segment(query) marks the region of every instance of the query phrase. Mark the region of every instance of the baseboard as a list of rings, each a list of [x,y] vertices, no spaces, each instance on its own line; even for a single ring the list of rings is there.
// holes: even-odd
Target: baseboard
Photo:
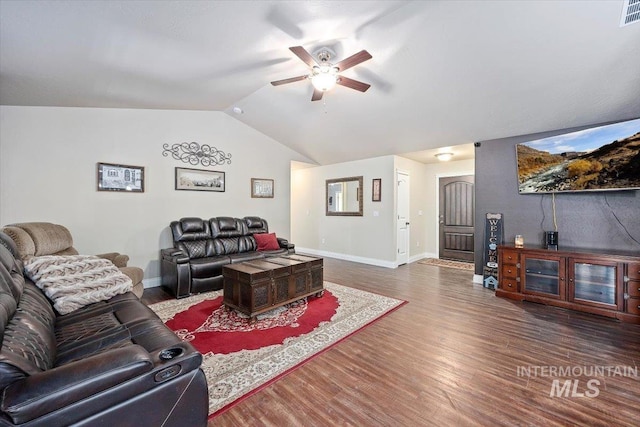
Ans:
[[[333,258],[388,268],[397,268],[398,266],[395,262],[391,262],[374,259],[343,254],[306,248],[297,247],[296,252],[319,256]],[[143,279],[144,289],[157,287],[161,286],[161,277],[152,277],[154,278]],[[409,257],[409,264],[426,258],[438,258],[436,254],[430,253],[423,253]],[[483,284],[483,276],[481,275],[474,274],[472,283]]]
[[[154,278],[143,279],[143,285],[145,289],[150,288],[158,287],[161,286],[161,277],[152,277]]]
[[[397,268],[397,263],[395,262],[381,260],[377,259],[355,256],[347,254],[337,253],[332,252],[300,247],[296,246],[296,253],[306,253],[306,254],[339,259],[349,261],[361,263],[371,265],[389,268]]]
[[[410,257],[409,259],[409,263],[411,263],[419,261],[423,259],[430,258],[436,258],[439,256],[435,255],[437,254],[424,252],[425,253],[418,254]]]

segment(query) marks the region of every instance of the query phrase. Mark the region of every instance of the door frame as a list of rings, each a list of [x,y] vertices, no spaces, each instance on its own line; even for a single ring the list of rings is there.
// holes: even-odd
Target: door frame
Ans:
[[[398,175],[402,174],[407,176],[409,180],[409,190],[407,204],[408,202],[408,222],[411,223],[411,208],[410,203],[411,199],[410,190],[410,182],[411,176],[410,171],[396,168],[394,174],[394,190],[395,194],[394,207],[394,225],[395,247],[395,258],[394,263],[396,268],[406,263],[400,264],[398,257],[398,201],[399,197],[398,186]],[[407,260],[406,264],[408,264],[410,259],[410,253],[411,245],[410,241],[411,231],[411,226],[410,223],[407,227],[407,235],[406,250]]]
[[[461,176],[474,176],[474,183],[475,181],[475,171],[461,171],[459,172],[449,172],[437,174],[435,176],[435,220],[435,258],[439,259],[440,237],[440,231],[439,216],[440,208],[439,204],[440,198],[440,191],[439,186],[440,182],[440,178],[447,178]],[[475,184],[474,186],[474,193],[475,191]],[[474,210],[475,212],[475,205]]]

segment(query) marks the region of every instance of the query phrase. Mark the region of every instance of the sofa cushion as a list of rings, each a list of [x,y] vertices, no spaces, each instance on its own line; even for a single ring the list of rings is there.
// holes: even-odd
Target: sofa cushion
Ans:
[[[2,228],[2,232],[9,236],[13,242],[14,242],[18,252],[18,254],[14,256],[24,259],[29,257],[34,256],[36,250],[35,248],[35,244],[32,239],[27,232],[20,228],[15,226],[6,226]]]
[[[56,353],[55,339],[53,334],[52,319],[41,319],[40,313],[46,312],[46,306],[50,306],[48,301],[44,300],[45,307],[38,307],[43,302],[28,296],[27,291],[18,306],[12,295],[6,280],[10,277],[4,266],[0,264],[0,391],[10,384],[24,378],[28,375],[49,369],[53,364]],[[54,316],[51,309],[48,316]]]
[[[232,264],[248,261],[251,260],[262,259],[266,256],[261,252],[252,251],[248,252],[245,252],[229,255]]]
[[[26,223],[13,224],[27,232],[35,244],[35,256],[54,255],[58,254],[63,255],[72,255],[78,253],[73,247],[73,240],[70,231],[62,225],[45,222],[32,222]]]
[[[220,230],[223,231],[232,231],[237,229],[236,219],[229,217],[220,217],[218,218],[217,218],[219,225]]]
[[[214,247],[214,243],[212,239],[202,239],[204,240],[187,241],[177,242],[177,248],[181,250],[188,255],[189,259],[196,259],[201,258],[210,257],[216,254]]]
[[[246,227],[245,222],[238,219],[230,217],[216,217],[209,220],[211,232],[211,237],[215,239],[220,238],[226,238],[244,236]]]
[[[248,232],[249,234],[264,233],[268,233],[268,225],[267,221],[259,217],[253,216],[244,217],[245,222],[247,226]]]
[[[183,232],[206,232],[206,222],[199,218],[195,218],[191,217],[189,218],[182,218],[180,221],[182,228]]]
[[[228,256],[215,256],[217,257],[212,257],[196,259],[192,259],[190,263],[191,275],[194,278],[206,278],[222,275],[222,266],[229,264],[231,262]]]
[[[261,234],[255,234],[253,236],[257,243],[257,250],[260,251],[276,250],[281,249],[278,242],[275,233],[263,233]]]
[[[240,252],[240,246],[239,237],[235,237],[231,238],[218,238],[214,240],[214,246],[216,255],[223,255],[232,254]]]
[[[280,248],[277,250],[264,251],[260,252],[262,253],[267,257],[275,257],[289,254],[289,253],[288,249],[284,248]]]
[[[193,241],[210,239],[211,235],[209,223],[200,218],[190,217],[180,218],[180,221],[174,221],[169,224],[173,235],[174,242]]]
[[[17,304],[21,297],[24,286],[24,278],[22,275],[22,265],[14,259],[11,253],[5,246],[0,246],[0,264],[4,267],[0,272],[3,276],[3,283],[11,293]]]

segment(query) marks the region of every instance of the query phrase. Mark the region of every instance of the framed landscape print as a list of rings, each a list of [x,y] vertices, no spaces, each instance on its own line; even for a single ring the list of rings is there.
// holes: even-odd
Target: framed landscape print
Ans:
[[[225,191],[225,172],[175,167],[175,189],[178,190],[204,191],[221,192]]]
[[[267,179],[251,178],[251,198],[274,198],[274,179]]]
[[[126,165],[103,163],[97,163],[97,191],[113,191],[136,192],[144,192],[144,167]]]

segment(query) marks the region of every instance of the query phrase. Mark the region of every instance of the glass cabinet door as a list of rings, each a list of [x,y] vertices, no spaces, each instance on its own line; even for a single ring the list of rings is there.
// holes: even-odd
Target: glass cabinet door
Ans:
[[[543,294],[545,296],[551,296],[564,299],[564,258],[551,256],[547,258],[523,255],[522,258],[522,270],[523,293]]]
[[[593,305],[601,305],[614,309],[617,305],[616,291],[617,263],[611,263],[601,262],[595,263],[590,260],[571,259],[570,264],[570,275],[569,279],[571,288],[570,293],[571,299],[576,302],[585,303]]]

